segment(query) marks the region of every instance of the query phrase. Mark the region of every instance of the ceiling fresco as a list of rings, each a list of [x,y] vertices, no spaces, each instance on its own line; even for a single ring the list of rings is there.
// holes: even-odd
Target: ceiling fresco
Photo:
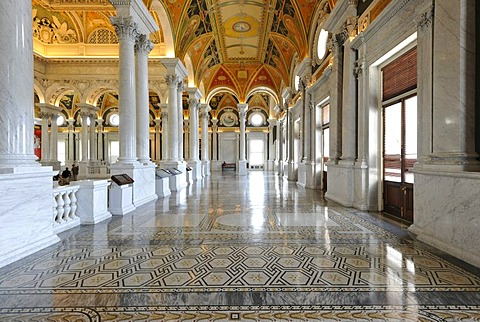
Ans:
[[[282,88],[290,84],[292,67],[309,55],[308,51],[308,40],[315,29],[315,13],[326,6],[333,8],[337,0],[143,0],[160,27],[160,31],[150,38],[157,44],[166,41],[162,26],[171,25],[174,52],[176,57],[192,63],[195,86],[204,88],[206,97],[213,91],[225,89],[234,94],[239,102],[246,102],[250,94],[256,90],[263,90],[267,88],[279,96]],[[68,43],[116,43],[115,35],[107,32],[114,32],[109,20],[116,11],[108,0],[32,0],[38,33],[36,37],[39,41],[59,44]],[[166,10],[166,20],[164,14],[155,11],[161,6]]]

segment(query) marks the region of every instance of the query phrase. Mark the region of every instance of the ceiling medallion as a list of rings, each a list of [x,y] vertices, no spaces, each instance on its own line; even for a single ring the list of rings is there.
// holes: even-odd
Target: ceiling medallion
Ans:
[[[248,22],[244,21],[239,21],[235,23],[234,23],[232,27],[233,30],[240,33],[245,32],[247,32],[251,30],[251,26]]]

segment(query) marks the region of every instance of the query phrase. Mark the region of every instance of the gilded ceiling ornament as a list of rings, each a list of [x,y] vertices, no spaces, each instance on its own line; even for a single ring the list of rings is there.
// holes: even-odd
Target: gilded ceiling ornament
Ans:
[[[52,15],[53,23],[49,18],[45,17],[41,18],[37,17],[37,9],[33,9],[32,13],[33,17],[33,23],[32,21],[33,31],[33,37],[39,40],[44,43],[49,44],[60,44],[75,43],[78,41],[77,36],[74,30],[68,28],[68,26],[66,22],[61,23],[56,16]]]

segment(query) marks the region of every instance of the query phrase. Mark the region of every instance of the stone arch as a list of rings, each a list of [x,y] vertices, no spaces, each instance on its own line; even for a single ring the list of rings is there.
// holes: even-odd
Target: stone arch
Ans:
[[[156,11],[160,21],[165,23],[161,25],[164,37],[166,57],[175,58],[175,46],[172,26],[170,18],[164,5],[161,1],[153,1],[151,9]]]

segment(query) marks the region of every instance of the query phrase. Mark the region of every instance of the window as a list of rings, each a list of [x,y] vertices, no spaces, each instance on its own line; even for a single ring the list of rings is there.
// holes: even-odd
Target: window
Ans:
[[[110,153],[109,160],[111,164],[116,162],[119,156],[119,141],[110,141],[110,147],[109,151]]]
[[[59,141],[57,144],[57,152],[58,160],[62,166],[64,166],[66,161],[66,142],[64,141]]]
[[[59,115],[56,121],[57,125],[57,126],[61,126],[63,125],[65,121],[65,117],[63,115]]]
[[[327,47],[328,33],[326,30],[322,29],[320,32],[317,44],[317,56],[320,60],[324,58],[326,54],[327,50]]]
[[[261,165],[265,164],[264,163],[264,141],[260,139],[252,139],[254,140],[250,140],[249,153],[249,160],[250,166]]]
[[[250,123],[254,126],[261,126],[264,122],[263,116],[258,113],[254,113],[256,114],[252,114],[250,121]]]
[[[119,115],[116,113],[109,115],[109,121],[110,125],[114,126],[118,126],[119,124]]]

